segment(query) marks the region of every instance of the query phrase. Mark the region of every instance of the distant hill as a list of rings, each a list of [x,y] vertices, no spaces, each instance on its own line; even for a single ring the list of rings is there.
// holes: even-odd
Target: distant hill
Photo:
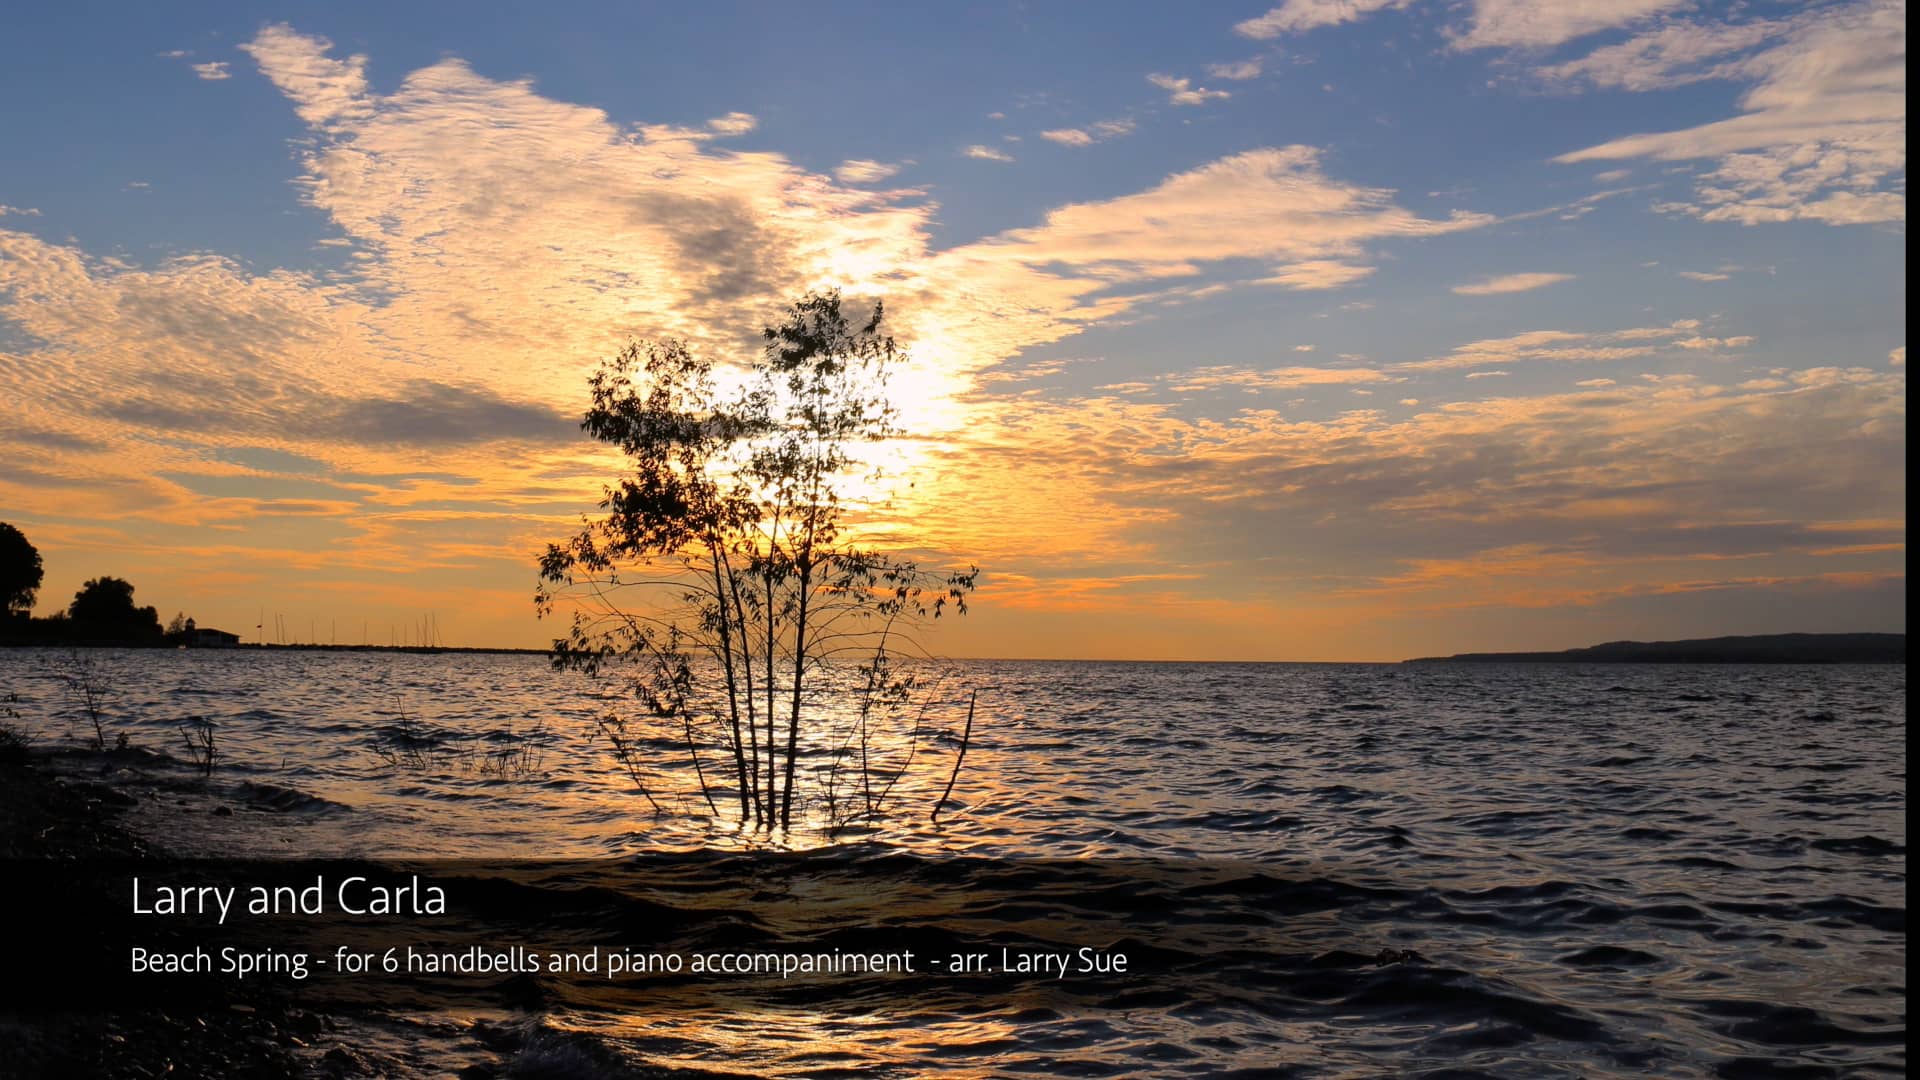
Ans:
[[[1761,664],[1868,663],[1905,663],[1905,634],[1877,633],[1811,634],[1799,633],[1651,642],[1616,641],[1590,647],[1554,652],[1471,653],[1414,659],[1405,662],[1514,663],[1539,662],[1574,663],[1738,663]]]

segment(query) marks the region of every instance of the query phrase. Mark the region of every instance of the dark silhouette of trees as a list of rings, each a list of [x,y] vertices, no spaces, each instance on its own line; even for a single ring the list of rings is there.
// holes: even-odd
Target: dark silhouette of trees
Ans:
[[[40,553],[20,530],[11,524],[0,522],[0,621],[26,617],[33,607],[38,589],[45,578]]]
[[[111,575],[90,580],[75,594],[69,608],[40,619],[30,616],[45,575],[40,553],[15,526],[0,521],[0,641],[9,644],[71,644],[158,645],[168,640],[163,633],[156,608],[135,606],[133,584]]]
[[[624,661],[633,692],[662,733],[683,744],[705,801],[717,814],[721,798],[736,803],[740,819],[768,828],[791,825],[801,756],[816,753],[830,818],[876,817],[919,744],[919,716],[907,724],[905,749],[877,746],[882,715],[927,709],[934,682],[913,631],[951,608],[963,614],[979,570],[932,571],[851,538],[842,490],[859,467],[857,446],[898,435],[885,391],[888,370],[905,357],[883,327],[883,308],[850,319],[838,292],[810,295],[792,305],[782,325],[764,329],[765,351],[739,391],[722,391],[713,365],[677,342],[630,345],[591,377],[592,402],[581,427],[626,454],[631,471],[604,492],[601,517],[542,555],[536,605],[545,616],[563,599],[576,606],[569,635],[553,644],[555,666],[595,673]],[[599,724],[644,794],[637,749],[644,740],[616,715]],[[842,766],[859,771],[852,796],[840,782]]]
[[[68,610],[68,619],[79,636],[94,640],[150,641],[160,639],[162,631],[157,609],[151,606],[136,607],[133,600],[134,586],[125,580],[109,576],[88,580],[76,594]]]

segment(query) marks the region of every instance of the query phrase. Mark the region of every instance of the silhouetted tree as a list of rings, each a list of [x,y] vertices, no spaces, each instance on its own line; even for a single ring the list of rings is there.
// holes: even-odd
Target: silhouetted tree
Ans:
[[[113,577],[102,577],[87,581],[76,594],[68,610],[69,620],[83,636],[94,639],[149,640],[161,637],[162,632],[157,609],[151,606],[136,607],[133,600],[134,586],[125,580]]]
[[[536,603],[543,616],[563,597],[577,603],[570,634],[554,643],[555,667],[596,672],[615,659],[636,664],[630,687],[652,715],[684,742],[703,794],[717,812],[716,791],[737,800],[740,817],[768,827],[791,825],[802,736],[823,695],[840,694],[858,726],[830,748],[836,777],[841,757],[857,753],[861,764],[861,812],[876,814],[905,763],[875,778],[870,722],[880,710],[901,708],[924,689],[912,630],[953,607],[962,613],[979,571],[935,572],[845,538],[841,486],[858,466],[855,446],[897,435],[884,391],[888,369],[905,357],[882,328],[880,304],[864,319],[849,319],[838,293],[810,295],[793,305],[782,325],[764,329],[765,349],[742,390],[726,394],[717,387],[713,366],[677,342],[630,346],[591,377],[592,402],[581,427],[624,452],[633,471],[604,493],[601,518],[542,556]],[[600,724],[631,773],[637,740],[617,717]],[[711,778],[702,748],[728,762]]]
[[[0,523],[0,618],[26,617],[30,612],[44,578],[44,570],[39,552],[18,528],[8,523]]]

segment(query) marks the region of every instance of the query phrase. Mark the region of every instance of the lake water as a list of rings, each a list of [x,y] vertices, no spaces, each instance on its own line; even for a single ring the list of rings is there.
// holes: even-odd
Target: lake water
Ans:
[[[909,995],[890,1006],[648,1012],[641,1000],[550,1002],[530,1021],[546,1040],[584,1040],[621,1059],[751,1075],[1210,1076],[1225,1074],[1591,1076],[1855,1075],[1906,1070],[1904,666],[1297,665],[961,662],[921,715],[914,768],[891,795],[892,814],[875,828],[830,831],[821,799],[832,756],[826,743],[810,749],[802,824],[771,839],[709,810],[671,732],[638,745],[640,771],[669,813],[654,814],[594,727],[614,690],[524,656],[241,651],[93,653],[110,728],[185,758],[177,721],[191,713],[216,722],[221,761],[208,790],[165,763],[183,797],[155,799],[134,821],[180,853],[601,860],[707,852],[732,868],[771,848],[862,862],[902,855],[966,868],[941,886],[980,915],[1031,897],[1086,895],[1105,917],[1187,927],[1185,971],[1159,996],[1009,1000]],[[58,678],[64,653],[0,651],[0,687],[43,743],[84,733]],[[978,693],[975,731],[951,799],[937,823],[926,812],[948,779],[969,694]],[[447,1061],[480,1054],[469,1016],[447,1014],[433,1029]],[[207,814],[208,800],[239,808],[231,817]],[[1416,955],[1383,964],[1382,948]]]

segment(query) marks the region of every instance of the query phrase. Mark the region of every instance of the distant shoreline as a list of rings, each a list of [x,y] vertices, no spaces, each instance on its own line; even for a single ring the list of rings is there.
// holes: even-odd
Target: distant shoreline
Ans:
[[[0,648],[34,648],[79,649],[105,648],[165,651],[226,652],[238,651],[365,652],[425,654],[466,654],[551,655],[551,649],[499,647],[480,647],[344,644],[312,644],[244,643],[228,646],[183,646],[125,641],[0,640]]]
[[[1677,663],[1704,664],[1905,664],[1906,658],[1905,633],[1848,633],[1844,634],[1793,634],[1738,636],[1653,642],[1617,641],[1589,647],[1552,652],[1473,653],[1411,659],[1404,663]]]
[[[1451,663],[1710,664],[1905,664],[1905,633],[1758,635],[1648,642],[1618,641],[1594,646],[1549,652],[1479,652],[1381,661],[1295,660],[1057,658],[1053,657],[957,657],[952,659],[996,663],[1060,663],[1348,665],[1380,666]],[[0,648],[185,650],[213,652],[311,652],[551,656],[550,648],[498,647],[246,642],[230,646],[182,646],[129,641],[73,641],[0,639]]]

